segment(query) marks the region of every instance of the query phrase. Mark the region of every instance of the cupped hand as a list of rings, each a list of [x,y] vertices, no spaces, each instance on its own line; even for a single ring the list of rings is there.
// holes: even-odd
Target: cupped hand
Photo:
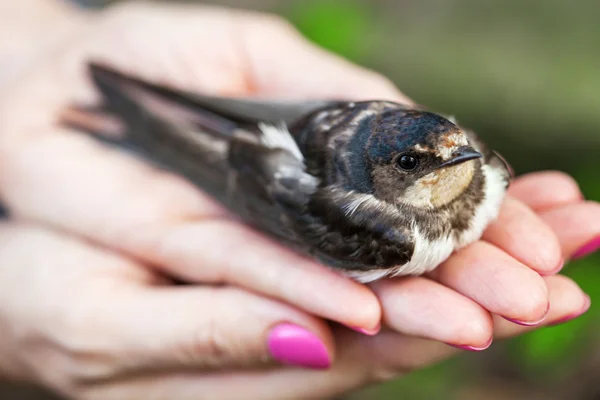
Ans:
[[[460,338],[468,318],[485,321],[485,334],[499,338],[510,337],[535,328],[517,325],[495,315],[491,321],[483,308],[436,282],[421,277],[382,281],[374,286],[384,305],[386,327],[377,336],[369,337],[338,326],[332,330],[323,321],[283,303],[230,286],[174,285],[161,274],[119,254],[58,232],[24,223],[0,223],[0,374],[41,384],[70,398],[111,400],[135,398],[176,399],[218,398],[225,399],[289,399],[327,398],[364,385],[397,377],[455,354],[457,349],[425,338],[438,336],[441,340]],[[547,189],[544,208],[538,215],[556,231],[564,231],[585,212],[600,220],[600,207],[580,202],[580,193],[570,180],[561,175],[545,174],[520,177],[516,187],[533,189],[540,178],[564,190],[561,195]],[[556,275],[542,278],[548,293],[550,311],[542,326],[572,319],[587,310],[589,299],[569,278]],[[567,257],[580,239],[561,235],[560,243]],[[530,204],[535,202],[528,189],[520,200]],[[281,365],[295,360],[296,367]],[[594,227],[589,222],[583,230]]]
[[[556,274],[567,256],[600,233],[599,205],[582,202],[579,190],[569,178],[559,175],[542,187],[552,191],[542,209],[539,194],[532,200],[526,184],[506,200],[499,220],[490,227],[482,240],[456,253],[431,276],[383,281],[371,286],[375,292],[280,247],[247,228],[232,221],[219,206],[181,178],[156,170],[125,154],[106,149],[88,137],[55,126],[60,111],[74,102],[93,103],[97,98],[86,78],[84,61],[95,59],[155,82],[210,94],[291,98],[325,98],[386,99],[408,102],[385,78],[351,64],[308,43],[287,24],[274,17],[230,10],[181,6],[126,4],[101,14],[85,15],[76,35],[1,94],[0,103],[0,195],[17,217],[40,222],[84,237],[152,265],[152,272],[199,284],[227,284],[287,303],[305,318],[320,317],[369,332],[376,332],[382,315],[387,327],[402,333],[477,349],[489,345],[497,315],[530,326],[559,313],[572,312],[586,300],[577,287]],[[566,236],[562,224],[585,214],[587,218]],[[572,293],[563,302],[552,298],[553,282],[559,282],[557,291]],[[539,191],[539,176],[527,183]],[[556,202],[557,185],[567,193]],[[328,343],[326,326],[321,341]]]

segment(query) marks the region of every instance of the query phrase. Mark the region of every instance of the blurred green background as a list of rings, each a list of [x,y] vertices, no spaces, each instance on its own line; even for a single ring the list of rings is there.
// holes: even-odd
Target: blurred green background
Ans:
[[[477,0],[381,1],[320,1],[270,2],[270,9],[287,17],[312,40],[356,62],[377,70],[392,79],[402,91],[419,103],[444,113],[456,116],[459,121],[475,130],[510,160],[519,174],[542,169],[557,169],[570,173],[577,179],[588,199],[600,200],[600,52],[600,1],[520,1],[484,2]],[[497,342],[483,354],[468,354],[390,383],[347,396],[347,400],[380,399],[490,400],[495,399],[600,399],[600,383],[597,377],[600,370],[600,307],[593,306],[584,317],[558,327],[546,328],[510,341]],[[568,264],[565,270],[594,299],[600,299],[600,256]]]
[[[564,1],[530,1],[510,0],[491,2],[476,0],[402,0],[349,1],[315,0],[228,0],[205,2],[274,12],[287,18],[313,41],[356,62],[378,71],[392,79],[402,91],[419,103],[443,113],[455,115],[461,123],[475,130],[506,157],[520,174],[541,169],[563,170],[575,176],[588,199],[600,200],[600,133],[600,2],[592,0]],[[581,318],[558,327],[546,328],[513,340],[496,342],[489,350],[479,354],[464,354],[452,360],[392,382],[345,396],[347,400],[386,399],[479,400],[512,399],[568,399],[587,400],[600,399],[600,329],[600,307],[593,304],[589,312]],[[574,278],[594,300],[600,299],[600,257],[596,255],[567,265],[564,273]]]

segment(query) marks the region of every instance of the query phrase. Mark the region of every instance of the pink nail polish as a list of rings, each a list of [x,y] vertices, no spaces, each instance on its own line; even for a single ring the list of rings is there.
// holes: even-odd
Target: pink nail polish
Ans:
[[[523,321],[506,317],[502,317],[505,319],[516,324],[524,326],[536,326],[542,323],[546,318],[549,312],[550,306],[549,302],[546,310],[544,314],[539,320],[535,321]]]
[[[464,350],[470,351],[477,352],[485,350],[490,347],[493,341],[493,338],[490,338],[489,340],[484,346],[480,347],[476,347],[468,345],[459,345],[447,343],[449,346]]]
[[[292,365],[315,369],[328,369],[332,362],[325,346],[317,336],[307,330],[296,325],[286,323],[276,326],[270,333],[268,339],[268,348],[273,358],[284,364]]]
[[[548,324],[547,326],[553,326],[565,323],[574,319],[586,313],[589,309],[591,305],[591,300],[589,296],[585,294],[585,301],[583,307],[578,311],[574,313],[565,316]]]
[[[348,326],[348,328],[368,336],[373,336],[377,335],[380,331],[381,330],[381,326],[382,325],[378,324],[375,328],[369,329],[360,327],[356,327]]]
[[[595,252],[600,249],[600,236],[599,236],[589,242],[578,250],[572,255],[572,259],[577,259],[582,258],[590,254]]]

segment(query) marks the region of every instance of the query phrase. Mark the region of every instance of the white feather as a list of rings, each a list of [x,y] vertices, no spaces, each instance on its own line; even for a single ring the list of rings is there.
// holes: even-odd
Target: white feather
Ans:
[[[344,271],[344,274],[361,283],[367,283],[372,282],[390,275],[390,269],[372,269],[364,271],[356,270],[350,270]]]
[[[394,271],[393,276],[406,275],[420,275],[434,269],[451,255],[455,247],[455,243],[452,235],[442,237],[433,241],[429,241],[426,237],[422,235],[418,226],[414,224],[413,229],[413,233],[415,240],[415,246],[413,254],[410,261],[406,264]]]
[[[299,160],[303,162],[304,158],[303,155],[294,139],[284,123],[282,123],[278,126],[273,125],[262,122],[258,122],[258,126],[262,133],[261,142],[266,146],[270,148],[278,148],[286,150]]]
[[[374,208],[379,209],[383,209],[384,207],[383,203],[377,199],[372,195],[362,194],[358,194],[353,200],[343,206],[343,210],[346,216],[349,217],[357,211],[361,207],[373,209]],[[354,195],[354,192],[350,192],[349,194]]]
[[[485,177],[484,198],[481,204],[476,208],[475,213],[471,221],[470,228],[462,234],[458,241],[456,248],[459,249],[479,239],[489,223],[496,219],[497,217],[506,192],[504,178],[502,174],[499,170],[495,169],[489,165],[482,165],[482,171]]]

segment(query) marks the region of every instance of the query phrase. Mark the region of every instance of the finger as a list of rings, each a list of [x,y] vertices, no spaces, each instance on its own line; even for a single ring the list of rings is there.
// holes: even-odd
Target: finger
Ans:
[[[119,304],[118,311],[99,303],[77,305],[74,312],[79,317],[76,325],[86,332],[85,337],[77,337],[73,340],[89,354],[99,355],[88,360],[80,378],[89,381],[98,381],[151,371],[200,370],[211,370],[229,368],[248,368],[282,364],[311,369],[328,369],[334,359],[334,348],[330,330],[323,321],[281,303],[230,287],[216,287],[212,288],[190,287],[122,288],[113,283],[113,302]],[[106,294],[106,287],[99,287],[99,295]]]
[[[263,371],[260,376],[248,373],[232,372],[227,374],[209,375],[185,372],[156,376],[146,376],[123,382],[109,391],[102,387],[93,388],[98,392],[103,391],[97,398],[113,399],[140,397],[139,393],[150,393],[158,399],[182,398],[196,398],[197,393],[209,393],[218,394],[221,399],[237,399],[241,390],[248,395],[244,398],[271,399],[328,398],[363,383],[382,382],[397,378],[410,372],[431,365],[456,354],[458,350],[437,341],[430,340],[388,331],[384,331],[375,337],[352,335],[340,337],[341,351],[336,364],[329,370],[318,373],[304,370],[283,370]],[[572,281],[562,276],[545,277],[548,286],[552,305],[545,325],[553,324],[586,309],[586,297]],[[536,328],[516,325],[496,316],[494,336],[500,339],[514,336]]]
[[[217,373],[206,373],[190,371],[179,371],[171,373],[159,373],[136,376],[129,379],[110,382],[106,385],[96,385],[84,386],[71,397],[95,400],[120,400],[124,399],[183,400],[213,399],[226,400],[285,400],[330,399],[351,389],[358,388],[365,384],[363,366],[360,372],[354,370],[354,365],[350,366],[346,365],[333,372],[327,371],[311,371],[296,369],[283,369],[263,370],[259,372],[234,370]],[[360,379],[355,377],[360,373]]]
[[[105,250],[47,230],[25,225],[0,224],[0,266],[0,314],[15,330],[2,337],[8,347],[6,357],[20,361],[10,371],[21,379],[30,379],[32,374],[63,389],[76,381],[78,388],[87,384],[102,387],[103,383],[129,379],[146,371],[169,370],[199,370],[204,368],[251,367],[282,363],[310,369],[324,369],[335,358],[330,330],[324,322],[287,305],[230,287],[206,288],[167,285],[164,281],[155,278],[142,266]],[[27,295],[19,294],[22,288],[14,282],[27,282]],[[31,298],[49,299],[32,307]],[[22,345],[24,340],[41,344],[31,348]],[[27,372],[15,371],[22,363]],[[49,356],[40,358],[40,351]]]
[[[518,199],[535,211],[547,210],[559,206],[583,201],[583,196],[577,183],[572,177],[562,172],[556,171],[543,171],[541,172],[535,172],[524,175],[514,180],[508,190],[508,194]]]
[[[504,201],[498,218],[488,226],[482,238],[486,241],[503,250],[517,260],[543,275],[550,275],[559,271],[564,263],[562,258],[560,242],[549,226],[524,204],[511,197],[507,197]]]
[[[456,349],[439,342],[389,331],[384,331],[375,337],[355,337],[354,345],[345,345],[344,349],[350,349],[352,353],[349,357],[358,359],[362,357],[368,364],[368,373],[371,380],[380,381],[390,379],[427,366],[440,361],[457,353]],[[590,305],[588,296],[570,279],[560,275],[543,278],[548,286],[550,307],[546,320],[538,326],[524,326],[515,324],[497,315],[493,317],[494,329],[493,334],[495,340],[510,338],[541,327],[553,325],[571,320],[586,312]],[[343,358],[345,354],[339,354],[339,359]],[[353,346],[359,348],[358,352]],[[364,357],[369,354],[370,358]]]
[[[381,75],[354,64],[315,45],[302,36],[286,21],[277,17],[252,14],[250,18],[242,18],[238,25],[243,33],[240,37],[246,56],[245,60],[248,85],[256,90],[257,94],[267,96],[280,96],[304,98],[341,98],[369,100],[377,99],[397,101],[408,104],[414,103],[403,94],[386,78]],[[298,77],[302,77],[302,84],[298,85]],[[264,46],[267,41],[270,46]]]
[[[125,155],[100,148],[86,138],[66,133],[50,135],[44,140],[31,141],[23,146],[15,148],[1,160],[0,176],[5,198],[15,215],[39,221],[82,235],[109,247],[137,257],[165,273],[191,282],[230,283],[285,301],[316,315],[350,326],[372,331],[379,325],[380,307],[376,297],[369,289],[275,244],[253,230],[227,220],[221,207],[180,178],[157,171]],[[45,159],[44,169],[36,166],[40,159]]]
[[[491,244],[479,241],[457,252],[433,272],[432,276],[441,283],[475,301],[489,311],[522,324],[538,324],[545,317],[548,307],[548,295],[546,286],[540,275]]]
[[[490,314],[477,303],[434,281],[421,277],[384,280],[372,285],[380,300],[384,311],[383,320],[386,326],[397,332],[409,335],[437,340],[460,347],[467,347],[481,349],[487,348],[491,343],[493,327]]]
[[[443,359],[457,352],[454,348],[438,342],[390,332],[383,332],[376,337],[353,336],[341,338],[341,358],[330,369],[323,371],[287,368],[264,370],[259,372],[234,370],[215,373],[209,373],[193,371],[176,371],[167,374],[163,373],[147,374],[109,382],[108,385],[89,385],[78,397],[103,400],[136,398],[169,399],[197,399],[199,393],[210,393],[210,398],[238,400],[242,392],[244,399],[271,400],[329,399],[348,391],[371,383],[388,381],[410,371]]]
[[[551,227],[558,237],[561,244],[564,257],[568,259],[576,259],[584,257],[600,249],[600,206],[597,202],[587,201],[588,202],[577,203],[560,206],[547,211],[543,211],[539,214],[547,224]]]
[[[139,236],[141,252],[161,261],[161,265],[170,266],[167,271],[187,281],[214,282],[227,282],[295,304],[309,312],[335,320],[347,326],[364,328],[368,331],[377,330],[380,318],[380,305],[375,295],[366,287],[277,245],[251,229],[229,220],[208,220],[198,223],[181,224],[154,232],[147,230]]]
[[[561,275],[544,277],[548,288],[550,307],[548,315],[546,319],[540,326],[551,326],[567,322],[577,318],[589,310],[591,303],[589,296],[582,291],[576,283],[569,278]],[[497,316],[494,316],[494,336],[497,338],[506,338],[515,336],[527,332],[536,328],[516,325]]]

